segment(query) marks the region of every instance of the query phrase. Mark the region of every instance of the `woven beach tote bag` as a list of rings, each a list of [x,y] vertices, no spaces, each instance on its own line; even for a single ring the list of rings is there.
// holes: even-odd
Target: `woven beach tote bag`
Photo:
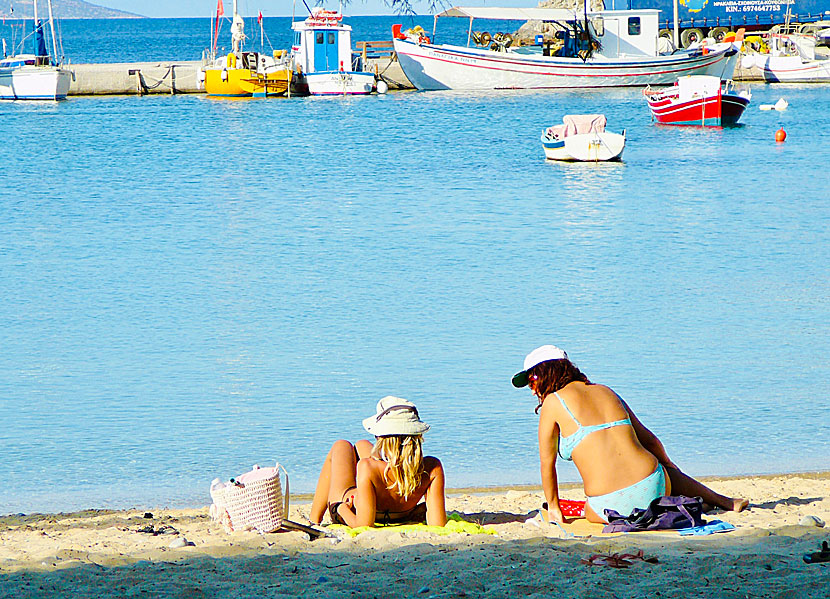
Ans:
[[[252,470],[226,483],[214,482],[211,487],[211,496],[213,500],[210,515],[227,529],[232,531],[255,530],[261,533],[275,532],[281,528],[288,514],[289,504],[289,484],[288,473],[278,462],[275,467],[264,468],[254,465]],[[283,496],[279,469],[285,474],[285,492]]]

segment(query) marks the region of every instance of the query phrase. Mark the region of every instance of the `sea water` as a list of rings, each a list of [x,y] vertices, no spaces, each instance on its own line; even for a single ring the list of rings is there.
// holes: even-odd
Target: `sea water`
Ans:
[[[369,97],[230,100],[199,96],[73,97],[63,103],[0,103],[0,481],[0,513],[106,507],[205,506],[211,478],[227,478],[278,460],[290,471],[292,491],[311,492],[327,449],[337,438],[367,438],[360,423],[388,393],[413,400],[430,429],[424,447],[445,462],[448,487],[537,484],[539,479],[534,396],[509,384],[527,352],[544,343],[560,344],[592,380],[612,386],[665,445],[671,458],[694,476],[827,470],[830,456],[829,219],[826,178],[830,97],[827,86],[753,86],[743,126],[731,129],[666,127],[653,124],[640,89],[586,91],[406,92]],[[567,164],[545,161],[538,136],[568,113],[605,113],[610,131],[627,131],[623,163]],[[757,110],[782,96],[790,102],[786,112]],[[572,465],[559,463],[562,480],[579,480]],[[789,134],[785,143],[773,141],[779,127]]]

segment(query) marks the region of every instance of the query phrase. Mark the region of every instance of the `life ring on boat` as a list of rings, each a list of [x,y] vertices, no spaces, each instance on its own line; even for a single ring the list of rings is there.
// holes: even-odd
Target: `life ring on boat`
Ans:
[[[236,64],[236,55],[232,52],[228,54],[226,63],[228,68],[235,68]]]

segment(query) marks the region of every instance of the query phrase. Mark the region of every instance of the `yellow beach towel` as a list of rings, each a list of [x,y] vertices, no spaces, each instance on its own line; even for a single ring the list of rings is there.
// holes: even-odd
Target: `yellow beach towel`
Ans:
[[[375,527],[366,526],[353,528],[343,525],[338,525],[334,524],[327,527],[328,529],[341,530],[346,532],[351,536],[356,536],[366,531],[374,528],[393,529],[398,532],[419,531],[432,533],[440,535],[461,534],[487,534],[494,535],[497,533],[491,528],[482,526],[478,524],[465,521],[457,514],[451,514],[448,518],[448,523],[444,526],[432,526],[424,524],[398,524],[378,525]]]

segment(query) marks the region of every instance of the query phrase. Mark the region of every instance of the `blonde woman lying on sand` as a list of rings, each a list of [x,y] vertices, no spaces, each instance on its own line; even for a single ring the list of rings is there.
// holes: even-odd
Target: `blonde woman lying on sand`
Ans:
[[[568,358],[564,351],[551,344],[536,349],[525,358],[524,369],[513,377],[512,382],[515,387],[529,386],[540,402],[536,409],[540,416],[538,432],[542,483],[548,506],[548,520],[558,522],[564,521],[559,502],[556,466],[557,452],[563,459],[573,461],[581,476],[587,500],[585,513],[588,520],[605,524],[604,509],[611,509],[626,517],[636,508],[645,509],[653,499],[666,495],[700,496],[707,505],[731,511],[741,511],[748,505],[748,500],[723,496],[685,474],[669,459],[661,442],[637,418],[626,403],[608,387],[592,383]]]
[[[447,521],[445,506],[443,466],[438,459],[430,456],[424,457],[422,451],[422,434],[431,427],[420,420],[417,409],[411,402],[387,395],[378,402],[376,414],[363,421],[364,429],[377,437],[374,446],[364,439],[353,445],[345,440],[336,441],[325,459],[313,499],[310,516],[311,523],[320,524],[327,508],[332,522],[354,527],[378,524],[426,521],[428,525],[444,526]]]

